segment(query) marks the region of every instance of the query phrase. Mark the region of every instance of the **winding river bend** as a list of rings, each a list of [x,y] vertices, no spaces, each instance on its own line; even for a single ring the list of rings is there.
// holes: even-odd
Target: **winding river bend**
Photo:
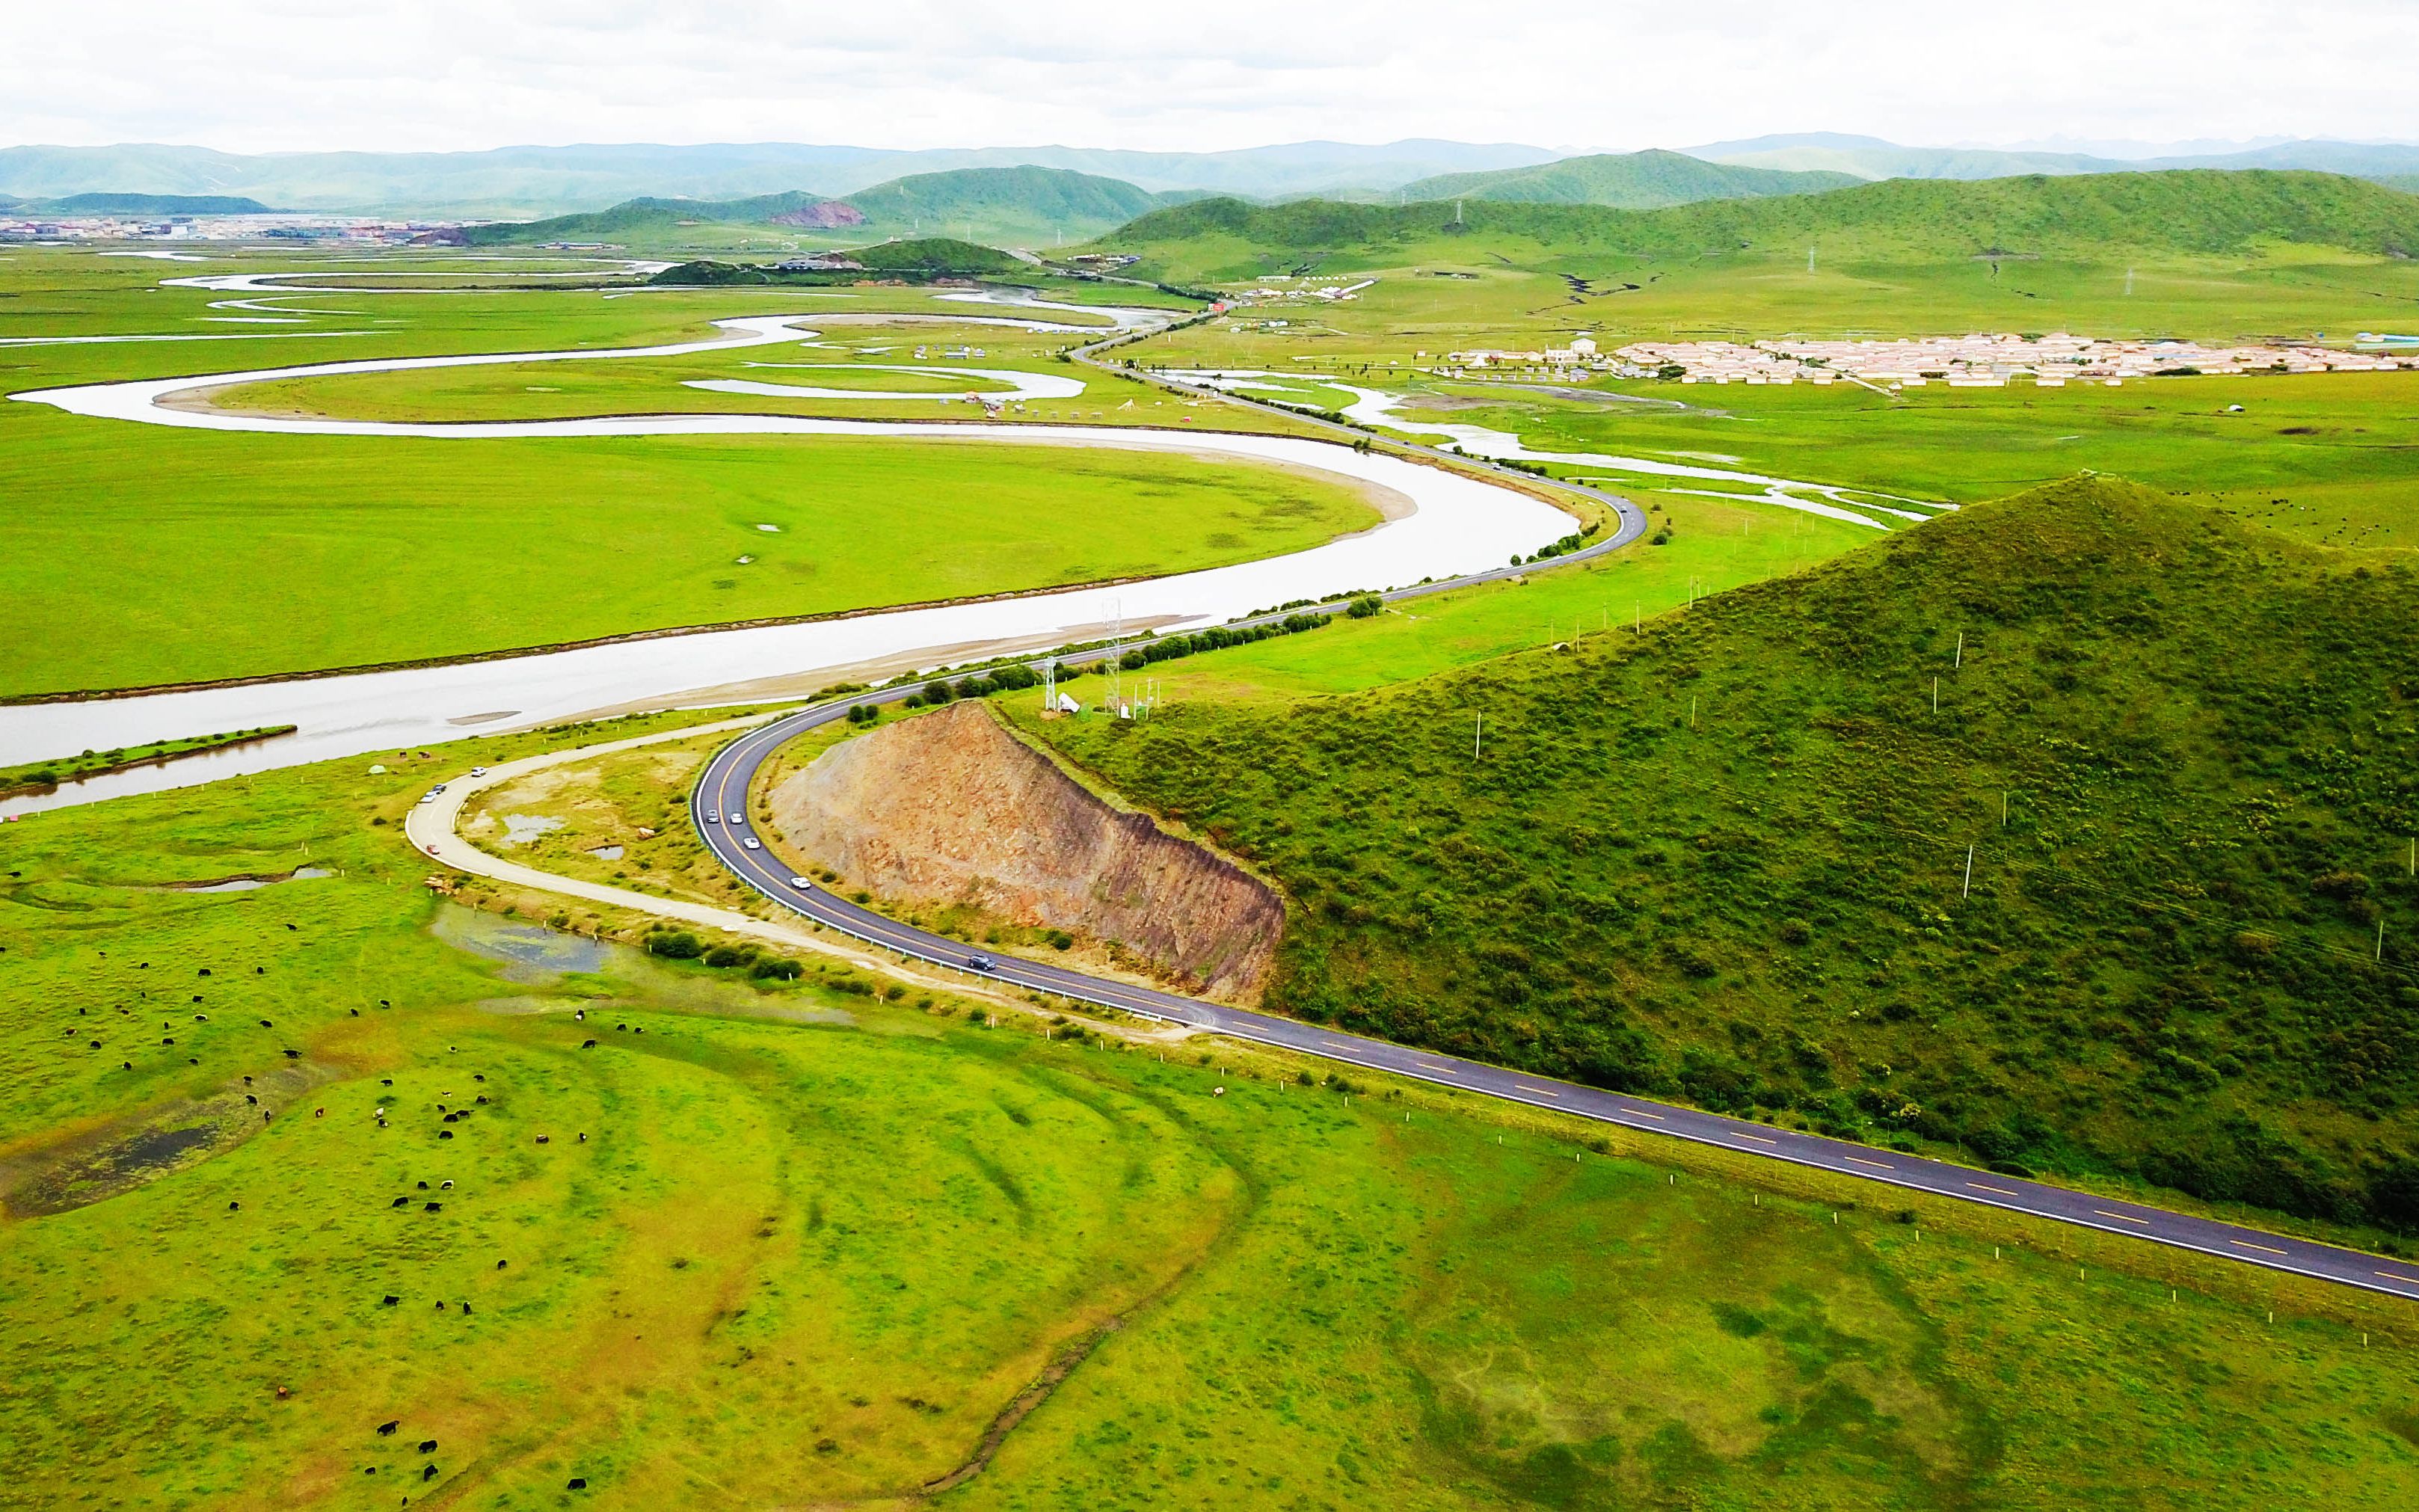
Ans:
[[[649,347],[358,360],[23,392],[10,396],[99,421],[286,436],[300,444],[332,434],[508,442],[568,437],[806,436],[910,438],[934,444],[1122,448],[1307,469],[1366,484],[1409,501],[1409,512],[1369,530],[1290,555],[1099,589],[1048,592],[754,628],[699,632],[475,662],[90,701],[0,708],[0,765],[212,731],[294,724],[299,733],[278,741],[0,803],[0,814],[23,812],[316,761],[392,750],[636,704],[729,702],[811,690],[819,674],[916,659],[928,666],[1092,637],[1109,623],[1179,627],[1217,623],[1269,605],[1462,575],[1533,551],[1570,530],[1570,517],[1516,488],[1327,441],[1201,430],[846,420],[737,414],[605,416],[557,420],[401,423],[239,414],[167,404],[199,390],[286,378],[496,364],[665,357],[813,339],[807,322],[828,316],[760,316],[717,321],[714,338]],[[1085,329],[974,316],[973,321],[1059,330]],[[1157,313],[1123,312],[1117,324],[1131,330]]]

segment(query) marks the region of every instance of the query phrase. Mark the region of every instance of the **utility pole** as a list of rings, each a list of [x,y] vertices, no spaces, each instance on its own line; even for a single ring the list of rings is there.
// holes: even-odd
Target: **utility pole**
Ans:
[[[1477,715],[1473,736],[1473,762],[1479,759],[1483,738],[1483,712]]]
[[[1962,629],[1958,632],[1955,657],[1952,670],[1962,670],[1963,633]]]
[[[1969,844],[1964,872],[1964,884],[1961,892],[1961,900],[1970,897],[1970,890],[1975,847]]]

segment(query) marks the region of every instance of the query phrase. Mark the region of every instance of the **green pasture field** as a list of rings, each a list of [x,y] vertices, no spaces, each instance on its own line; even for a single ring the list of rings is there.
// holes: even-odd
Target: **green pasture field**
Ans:
[[[1501,409],[1455,409],[1439,418],[1514,431],[1533,450],[1603,453],[1730,467],[1928,500],[1979,502],[2087,470],[2124,476],[2287,532],[2310,544],[2354,548],[2419,549],[2419,456],[2408,440],[2419,424],[2419,372],[2157,379],[2109,387],[1921,391],[1896,401],[1854,385],[1720,386],[1627,383],[1601,386],[1609,392],[1686,405],[1576,402],[1502,386],[1440,384],[1445,393],[1507,401]],[[1584,476],[1590,470],[1554,466],[1556,474]]]
[[[646,629],[824,612],[1198,568],[1304,548],[1370,525],[1375,513],[1349,486],[1276,469],[1105,449],[1067,450],[1041,470],[1028,447],[825,438],[652,438],[479,442],[155,432],[129,449],[120,426],[60,416],[35,445],[0,438],[0,493],[40,501],[16,518],[8,593],[0,597],[0,691],[26,694],[296,671],[532,647]]]
[[[1543,566],[1520,579],[1498,581],[1390,604],[1380,614],[1364,620],[1338,616],[1315,634],[1281,638],[1149,665],[1166,702],[1289,702],[1306,697],[1361,692],[1571,639],[1631,626],[1725,590],[1799,571],[1876,541],[1886,532],[1764,503],[1623,490],[1649,512],[1650,532],[1672,532],[1661,547],[1643,540],[1611,555],[1571,565]],[[1102,698],[1105,681],[1061,675],[1061,683],[1082,702]],[[1001,698],[1010,707],[1039,706],[1039,694],[1009,693]]]
[[[2166,337],[2228,342],[2247,337],[2344,340],[2360,332],[2419,326],[2419,270],[2410,261],[2281,244],[2234,255],[2156,254],[2003,261],[1908,254],[1826,260],[1818,248],[1816,271],[1807,272],[1804,248],[1683,259],[1571,255],[1509,241],[1480,252],[1462,242],[1366,267],[1322,259],[1317,275],[1378,278],[1350,301],[1257,302],[1148,344],[1181,365],[1283,366],[1286,356],[1315,353],[1322,362],[1416,363],[1419,349],[1440,362],[1445,351],[1483,347],[1529,348],[1588,332],[1607,349],[1637,340],[1939,335],[1984,332],[2065,332],[2104,337]],[[1293,322],[1282,332],[1259,329],[1271,317]]]
[[[937,1506],[2202,1507],[2395,1504],[2419,1493],[2419,1320],[2407,1306],[2104,1237],[1469,1100],[1201,1044],[1129,1043],[1001,1015],[990,1029],[946,993],[887,1003],[841,964],[781,984],[539,933],[547,903],[470,888],[488,913],[434,900],[397,826],[429,778],[546,748],[696,720],[672,715],[455,745],[371,777],[366,758],[41,815],[0,831],[0,1435],[12,1446],[9,1505],[394,1506],[404,1498],[511,1507],[915,1501],[927,1482],[978,1465]],[[163,891],[167,883],[283,871],[306,859],[337,874],[225,895]],[[1055,1361],[1065,1379],[985,1456],[986,1427]],[[629,933],[630,916],[573,905],[557,923]]]
[[[0,404],[0,495],[8,501],[12,549],[0,597],[0,696],[151,685],[475,654],[665,627],[824,612],[1195,568],[1297,549],[1369,524],[1370,509],[1347,486],[1260,467],[1098,451],[1064,454],[1041,471],[1030,450],[840,439],[651,439],[458,441],[198,433],[82,419],[33,404]],[[88,381],[387,354],[624,346],[696,338],[711,316],[783,309],[747,292],[623,297],[551,294],[286,296],[283,305],[360,311],[297,329],[363,331],[356,337],[0,347],[0,384],[11,392]],[[70,335],[171,330],[254,335],[261,327],[211,325],[206,291],[154,288],[162,263],[11,254],[1,268],[0,335]],[[690,391],[551,363],[533,383],[643,384],[653,409]],[[855,313],[889,304],[948,313],[923,290],[881,289],[823,303]],[[989,345],[987,328],[932,327],[915,339]],[[1181,426],[1181,406],[1136,407]]]
[[[978,421],[989,418],[966,394],[1008,393],[1006,382],[961,373],[900,370],[958,368],[1022,371],[1076,379],[1086,390],[1073,397],[1020,399],[995,418],[1010,422],[1203,428],[1273,434],[1308,434],[1308,427],[1258,409],[1225,400],[1188,401],[1141,380],[1072,364],[1055,356],[1072,338],[1060,334],[898,322],[851,313],[824,329],[817,344],[783,343],[686,356],[585,363],[537,363],[287,379],[232,387],[211,396],[220,409],[395,422],[562,418],[600,414],[723,413],[823,416],[859,420]],[[738,394],[685,387],[689,381],[730,379],[773,384],[931,394],[930,398],[889,400]],[[955,347],[981,350],[981,357],[945,355]]]

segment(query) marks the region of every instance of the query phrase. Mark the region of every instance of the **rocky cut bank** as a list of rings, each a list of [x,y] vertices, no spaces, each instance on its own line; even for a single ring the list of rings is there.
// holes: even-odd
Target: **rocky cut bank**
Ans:
[[[1214,852],[1163,831],[1147,816],[1109,806],[1004,729],[986,704],[967,701],[834,746],[773,790],[774,823],[797,851],[888,902],[927,906],[968,906],[1002,921],[1117,942],[1169,975],[1217,996],[1255,999],[1284,933],[1284,904],[1275,890]]]

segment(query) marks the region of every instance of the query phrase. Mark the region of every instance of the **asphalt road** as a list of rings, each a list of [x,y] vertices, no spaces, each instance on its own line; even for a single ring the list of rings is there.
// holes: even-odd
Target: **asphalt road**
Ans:
[[[809,729],[844,717],[850,704],[904,697],[904,688],[810,708],[751,731],[715,755],[692,792],[692,816],[714,810],[722,820],[698,824],[707,844],[744,882],[781,906],[834,930],[908,958],[981,976],[991,981],[1116,1009],[1222,1035],[1633,1129],[2189,1250],[2419,1302],[2419,1265],[1907,1154],[1830,1139],[1551,1079],[1147,987],[1097,978],[1052,964],[995,953],[989,970],[969,970],[977,948],[897,922],[817,888],[801,892],[770,853],[743,843],[757,835],[747,798],[759,769],[780,747]]]

